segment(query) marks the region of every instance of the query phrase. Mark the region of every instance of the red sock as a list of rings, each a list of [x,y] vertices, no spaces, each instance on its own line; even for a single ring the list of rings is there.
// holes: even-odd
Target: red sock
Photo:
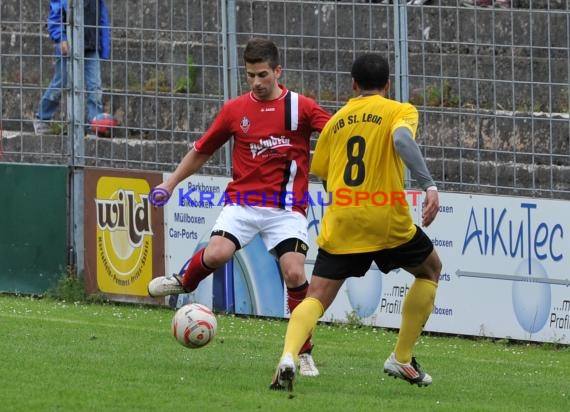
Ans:
[[[200,282],[212,273],[215,269],[210,268],[204,264],[203,259],[205,248],[201,248],[192,258],[186,269],[182,279],[182,283],[186,289],[190,292],[194,291],[198,286]]]
[[[287,301],[289,312],[292,313],[293,311],[300,303],[305,297],[308,289],[309,284],[306,280],[305,283],[300,286],[293,288],[287,288]],[[311,353],[312,347],[311,334],[303,345],[299,353]]]

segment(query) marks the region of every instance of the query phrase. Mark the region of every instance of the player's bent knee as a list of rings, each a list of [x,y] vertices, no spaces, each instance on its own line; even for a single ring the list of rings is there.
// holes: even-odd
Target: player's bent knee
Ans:
[[[434,249],[427,258],[423,261],[421,265],[415,268],[411,269],[410,268],[410,272],[417,278],[426,279],[438,283],[442,268],[442,263],[437,253]]]
[[[216,268],[220,267],[225,264],[228,260],[232,258],[236,250],[235,244],[231,241],[225,238],[219,238],[217,239],[211,239],[205,250],[204,255],[204,261],[209,267]]]
[[[305,283],[306,279],[305,275],[303,270],[284,270],[283,275],[285,283],[288,287],[294,287],[299,286]]]

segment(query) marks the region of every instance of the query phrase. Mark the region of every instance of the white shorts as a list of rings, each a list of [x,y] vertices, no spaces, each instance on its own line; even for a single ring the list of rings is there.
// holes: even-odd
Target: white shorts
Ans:
[[[282,209],[267,207],[232,205],[225,205],[218,217],[214,226],[212,232],[220,230],[227,232],[236,237],[239,242],[241,247],[245,246],[259,233],[268,251],[270,251],[281,242],[287,239],[292,238],[299,239],[308,245],[308,225],[306,217],[297,212]]]

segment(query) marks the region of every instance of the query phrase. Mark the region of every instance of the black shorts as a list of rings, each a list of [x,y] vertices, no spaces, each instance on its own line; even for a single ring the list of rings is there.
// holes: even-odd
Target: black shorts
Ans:
[[[373,252],[349,254],[331,254],[319,248],[315,264],[313,271],[313,275],[330,279],[345,279],[351,277],[360,277],[364,276],[374,261],[382,273],[387,273],[397,268],[415,266],[420,265],[429,256],[433,249],[433,244],[420,227],[416,226],[417,230],[413,238],[409,241],[395,248],[385,249]]]

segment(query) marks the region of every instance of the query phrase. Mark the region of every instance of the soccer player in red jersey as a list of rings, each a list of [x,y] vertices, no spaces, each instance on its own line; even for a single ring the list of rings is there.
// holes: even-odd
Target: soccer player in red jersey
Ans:
[[[259,233],[268,250],[277,256],[287,289],[287,301],[290,312],[302,301],[308,288],[304,267],[308,239],[306,214],[308,186],[310,137],[313,132],[321,130],[331,116],[312,99],[287,89],[278,82],[283,70],[279,62],[279,51],[274,43],[266,39],[254,38],[247,42],[244,53],[245,68],[251,91],[225,103],[210,127],[183,159],[171,176],[157,187],[171,194],[179,182],[197,172],[218,149],[233,137],[232,178],[226,189],[227,202],[214,225],[208,245],[193,256],[184,274],[155,278],[148,284],[149,296],[160,296],[192,292],[201,281],[232,258],[235,252],[249,243]],[[310,336],[299,352],[299,370],[301,375],[316,376],[318,372],[311,355],[312,345]]]

